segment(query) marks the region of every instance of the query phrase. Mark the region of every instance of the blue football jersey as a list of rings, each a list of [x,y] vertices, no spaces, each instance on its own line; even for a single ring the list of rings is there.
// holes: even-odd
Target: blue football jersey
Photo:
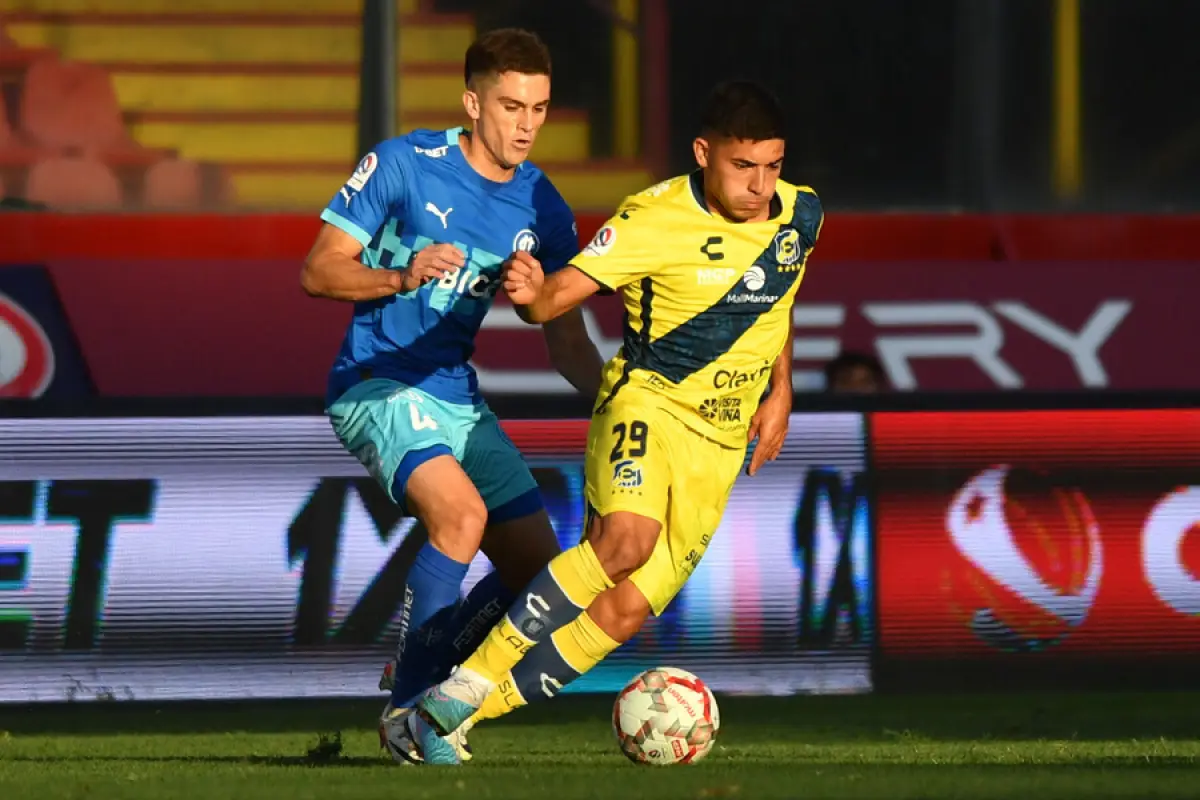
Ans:
[[[549,179],[534,164],[522,163],[511,180],[501,183],[486,179],[471,167],[459,145],[461,127],[443,131],[419,130],[384,142],[364,158],[320,216],[363,243],[362,263],[375,269],[403,269],[424,246],[450,242],[466,255],[466,265],[450,275],[412,291],[373,301],[355,303],[354,314],[331,372],[328,387],[329,403],[365,377],[391,378],[450,402],[469,404],[479,402],[476,374],[468,362],[474,350],[474,339],[500,285],[500,264],[518,249],[534,253],[548,273],[564,267],[579,251],[574,216]]]

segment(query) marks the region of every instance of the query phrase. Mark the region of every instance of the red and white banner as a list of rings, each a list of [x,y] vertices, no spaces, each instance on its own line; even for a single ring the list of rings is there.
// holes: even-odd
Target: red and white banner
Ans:
[[[1183,390],[1200,388],[1200,373],[1185,367],[1200,357],[1200,318],[1181,309],[1179,299],[1200,294],[1200,220],[1180,217],[1005,217],[832,214],[797,298],[796,387],[820,389],[822,365],[843,350],[876,353],[896,389],[945,391],[1032,390]],[[298,286],[298,269],[320,222],[312,217],[71,217],[19,214],[0,217],[0,270],[41,270],[57,297],[34,313],[43,329],[61,325],[66,335],[55,340],[53,358],[67,368],[77,345],[83,385],[103,396],[319,396],[351,312],[347,305],[307,298]],[[569,393],[573,390],[550,367],[540,329],[522,324],[499,297],[479,339],[475,361],[486,393]],[[596,298],[586,305],[589,329],[606,356],[620,346],[623,311],[617,298]],[[0,369],[23,355],[0,341]],[[587,239],[601,218],[580,219],[581,238]]]
[[[882,413],[869,415],[875,473],[878,582],[882,653],[890,660],[953,663],[960,661],[1038,663],[1073,657],[1103,666],[1105,658],[1148,660],[1200,655],[1200,410],[943,413]]]

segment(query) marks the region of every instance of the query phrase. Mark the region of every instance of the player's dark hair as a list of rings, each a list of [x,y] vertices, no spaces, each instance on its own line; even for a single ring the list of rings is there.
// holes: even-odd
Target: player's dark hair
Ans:
[[[778,99],[770,90],[759,84],[751,81],[734,80],[720,83],[713,90],[707,99],[701,119],[701,136],[718,136],[755,142],[776,139],[786,139],[785,117],[782,105]]]
[[[535,33],[519,28],[502,28],[485,33],[473,42],[466,52],[464,70],[464,78],[467,86],[484,77],[512,72],[528,75],[551,75],[551,58],[548,48]]]
[[[827,387],[833,386],[839,374],[860,368],[867,369],[881,386],[886,384],[886,374],[880,361],[873,355],[867,353],[852,351],[845,351],[824,365],[824,373]]]

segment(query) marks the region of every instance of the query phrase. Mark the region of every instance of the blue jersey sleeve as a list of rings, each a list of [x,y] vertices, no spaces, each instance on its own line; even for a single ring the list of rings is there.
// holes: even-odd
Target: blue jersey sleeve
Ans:
[[[534,194],[534,201],[538,219],[539,236],[541,243],[537,256],[546,274],[562,269],[577,255],[580,249],[575,219],[568,205],[547,177],[542,176]]]
[[[321,214],[322,220],[339,228],[353,237],[366,247],[383,224],[391,217],[403,217],[404,193],[404,172],[400,148],[392,140],[382,143],[362,159],[353,173]]]

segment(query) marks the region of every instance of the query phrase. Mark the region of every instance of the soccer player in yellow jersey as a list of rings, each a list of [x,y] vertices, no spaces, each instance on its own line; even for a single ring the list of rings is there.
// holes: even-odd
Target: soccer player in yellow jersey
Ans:
[[[424,695],[408,726],[427,764],[457,764],[455,750],[440,736],[481,719],[498,716],[539,696],[550,697],[634,635],[650,612],[661,613],[691,575],[716,531],[750,441],[758,439],[747,473],[779,455],[791,410],[792,304],[824,217],[814,191],[778,180],[785,147],[782,109],[769,91],[749,82],[718,85],[708,102],[694,150],[700,169],[630,197],[571,265],[547,277],[531,254],[517,252],[505,265],[505,289],[525,322],[544,323],[576,307],[594,293],[622,290],[628,322],[621,350],[607,365],[589,431],[586,458],[586,492],[590,516],[583,543],[557,556],[529,585],[475,653],[451,677]]]

